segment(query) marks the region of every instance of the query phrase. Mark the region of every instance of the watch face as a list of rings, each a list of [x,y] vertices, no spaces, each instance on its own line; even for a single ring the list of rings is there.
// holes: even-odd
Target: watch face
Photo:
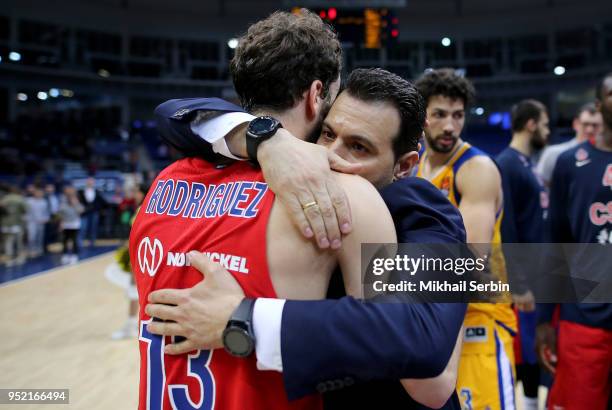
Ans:
[[[264,134],[273,130],[276,122],[274,119],[267,117],[259,117],[250,122],[249,127],[250,132],[256,135],[260,135]]]
[[[225,347],[229,350],[231,354],[241,356],[245,356],[251,353],[252,347],[252,342],[246,331],[242,329],[236,328],[228,329],[224,336],[224,343]]]

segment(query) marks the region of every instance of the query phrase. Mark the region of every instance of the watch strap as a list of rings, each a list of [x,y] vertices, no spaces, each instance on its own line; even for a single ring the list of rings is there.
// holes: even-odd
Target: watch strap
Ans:
[[[259,162],[257,160],[257,149],[259,145],[263,139],[252,136],[247,130],[246,145],[247,155],[249,160],[258,166],[259,166]]]
[[[251,327],[253,310],[256,299],[250,298],[244,298],[232,314],[228,323],[228,326],[230,326],[232,322],[241,322],[247,324],[249,328],[249,333],[253,334]]]

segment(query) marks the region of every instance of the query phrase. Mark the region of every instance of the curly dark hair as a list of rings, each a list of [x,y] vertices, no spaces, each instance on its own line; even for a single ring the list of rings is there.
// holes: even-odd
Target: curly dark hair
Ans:
[[[364,102],[375,101],[382,101],[390,103],[398,110],[401,120],[399,132],[393,141],[393,152],[396,159],[403,154],[412,151],[416,151],[423,131],[426,117],[425,102],[413,84],[395,74],[380,68],[364,69],[354,69],[347,79],[345,90],[352,96]]]
[[[341,47],[336,34],[330,26],[323,22],[319,16],[303,8],[299,15],[287,12],[276,12],[249,27],[247,33],[241,37],[230,65],[230,70],[236,91],[244,108],[249,111],[257,108],[288,109],[301,99],[303,94],[316,79],[323,83],[323,98],[327,97],[330,86],[339,76],[341,68]]]
[[[454,99],[461,99],[466,107],[473,103],[475,96],[475,89],[472,83],[463,76],[458,74],[453,68],[443,68],[442,69],[428,70],[422,76],[416,80],[415,85],[428,104],[430,97],[440,95]]]

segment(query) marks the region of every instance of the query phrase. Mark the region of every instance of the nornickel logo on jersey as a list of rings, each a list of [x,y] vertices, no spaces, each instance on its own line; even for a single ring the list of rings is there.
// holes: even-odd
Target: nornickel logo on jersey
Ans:
[[[152,277],[156,274],[163,260],[164,252],[160,239],[154,238],[152,242],[149,237],[145,237],[140,241],[138,248],[137,255],[139,267],[142,273],[145,273]]]
[[[154,238],[144,237],[139,243],[137,252],[138,264],[141,272],[152,277],[157,273],[161,265],[165,262],[165,266],[182,268],[191,266],[186,252],[176,252],[168,251],[166,256],[161,240]],[[229,270],[245,274],[249,273],[248,263],[247,258],[236,255],[226,254],[227,253],[203,251],[203,254],[213,262],[219,264]]]

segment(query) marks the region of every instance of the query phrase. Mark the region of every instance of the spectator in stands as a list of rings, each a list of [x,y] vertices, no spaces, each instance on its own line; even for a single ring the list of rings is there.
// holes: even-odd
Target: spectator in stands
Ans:
[[[57,196],[55,185],[51,183],[45,186],[45,198],[48,205],[50,216],[49,221],[45,224],[44,237],[44,252],[47,253],[49,252],[48,248],[49,244],[56,242],[58,234],[58,215],[60,203],[58,195]]]
[[[129,302],[128,307],[128,316],[126,321],[123,326],[112,334],[111,337],[114,340],[118,340],[136,337],[138,336],[138,310],[139,306],[138,299],[138,293],[136,287],[127,245],[123,246],[116,251],[116,257],[121,269],[130,274],[130,283],[127,289],[127,297]],[[135,207],[134,211],[129,221],[130,228],[135,216],[146,195],[146,188],[142,186],[137,186],[130,191]]]
[[[128,189],[120,204],[119,203],[118,208],[120,227],[120,236],[123,240],[128,238],[132,219],[140,203],[138,200],[140,189],[137,187],[135,188]]]
[[[78,237],[81,226],[81,214],[85,211],[85,207],[81,202],[74,187],[67,185],[64,189],[64,196],[59,208],[60,224],[62,232],[63,244],[62,264],[74,263],[78,262],[79,244]],[[68,243],[71,243],[71,249],[69,249]]]
[[[6,265],[8,267],[23,263],[25,259],[23,255],[24,229],[25,216],[27,211],[26,201],[19,188],[15,186],[10,186],[6,195],[0,200],[1,218],[0,226],[3,236],[5,253],[7,258]]]
[[[78,241],[82,243],[83,239],[88,238],[90,247],[94,247],[97,236],[99,221],[100,210],[105,207],[106,202],[102,196],[101,192],[96,189],[95,185],[96,181],[92,176],[87,179],[85,189],[79,192],[79,198],[84,208],[81,220],[81,228]]]
[[[581,107],[573,121],[572,126],[576,133],[574,138],[566,142],[547,147],[543,152],[537,165],[537,172],[542,178],[546,186],[550,186],[554,167],[560,154],[587,140],[593,140],[602,130],[602,126],[603,122],[601,113],[597,111],[594,103],[589,103]]]
[[[27,212],[26,216],[28,240],[28,245],[30,257],[35,257],[40,256],[43,252],[44,229],[45,225],[50,219],[50,215],[49,208],[44,196],[44,191],[38,187],[31,188],[32,196],[27,198]]]

